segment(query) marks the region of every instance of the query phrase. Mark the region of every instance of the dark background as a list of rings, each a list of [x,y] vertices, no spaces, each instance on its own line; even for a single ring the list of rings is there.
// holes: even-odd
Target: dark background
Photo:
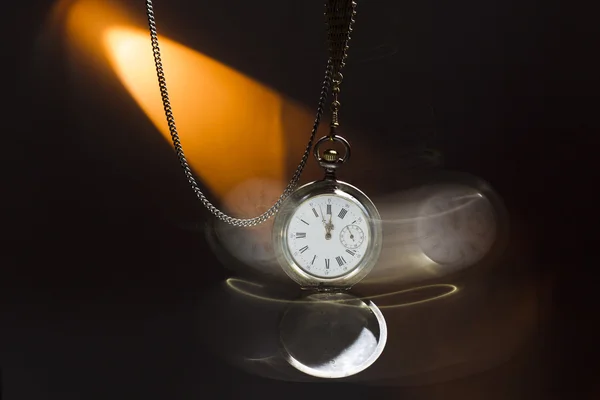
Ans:
[[[178,228],[172,220],[203,220],[209,217],[193,197],[167,143],[158,136],[149,139],[146,132],[155,130],[133,103],[124,101],[122,114],[109,113],[101,107],[106,87],[82,102],[72,83],[77,71],[70,70],[61,43],[42,35],[53,1],[39,0],[4,5],[3,47],[4,136],[2,153],[2,340],[0,351],[5,399],[196,398],[328,397],[357,398],[438,398],[426,391],[339,384],[295,384],[261,379],[242,373],[209,355],[193,340],[196,327],[195,302],[202,291],[227,276],[198,235]],[[553,277],[552,296],[545,305],[551,321],[540,329],[541,352],[532,364],[547,367],[538,391],[530,391],[527,398],[598,398],[598,367],[596,277],[597,216],[596,205],[597,92],[596,27],[589,12],[528,1],[361,1],[345,81],[344,108],[347,123],[365,132],[384,154],[422,142],[443,152],[445,168],[469,172],[490,182],[504,199],[513,219],[525,227],[534,252],[533,273]],[[156,1],[157,16],[163,34],[221,61],[311,107],[315,101],[325,59],[320,1],[189,1]],[[463,385],[483,385],[482,396],[501,387],[493,372],[464,380]],[[139,8],[139,19],[145,18],[143,2],[123,1]],[[381,192],[386,192],[386,173],[381,171]],[[530,376],[512,377],[526,387]]]

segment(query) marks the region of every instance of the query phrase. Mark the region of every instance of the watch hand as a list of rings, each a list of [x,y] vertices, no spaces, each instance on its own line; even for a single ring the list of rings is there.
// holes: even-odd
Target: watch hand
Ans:
[[[319,207],[321,214],[322,221],[325,225],[326,223],[326,221],[324,215],[322,211],[322,208],[320,204]]]
[[[319,207],[321,214],[321,218],[325,228],[325,239],[327,240],[331,239],[331,236],[329,224],[326,222],[322,209],[321,205],[319,205]]]
[[[331,222],[332,215],[330,213],[330,220],[325,225],[326,233],[325,237],[328,241],[332,237],[331,232],[334,227],[332,223]]]

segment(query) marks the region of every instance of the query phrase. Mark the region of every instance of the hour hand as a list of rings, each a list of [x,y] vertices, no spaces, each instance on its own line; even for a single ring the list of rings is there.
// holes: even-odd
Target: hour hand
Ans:
[[[325,225],[326,233],[326,239],[331,239],[331,231],[332,231],[334,227],[332,223],[332,216],[330,213],[330,217],[329,222],[328,221]]]

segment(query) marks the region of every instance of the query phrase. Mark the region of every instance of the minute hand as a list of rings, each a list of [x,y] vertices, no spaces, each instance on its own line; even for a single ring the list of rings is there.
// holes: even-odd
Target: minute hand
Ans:
[[[324,215],[322,211],[322,209],[320,205],[319,206],[319,207],[321,214],[322,221],[325,226],[327,225]]]

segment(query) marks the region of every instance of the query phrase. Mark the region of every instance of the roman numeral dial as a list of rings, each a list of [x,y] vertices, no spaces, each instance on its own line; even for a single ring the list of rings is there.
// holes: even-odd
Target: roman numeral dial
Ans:
[[[360,204],[354,198],[332,194],[325,194],[312,197],[299,204],[289,219],[285,235],[288,254],[292,256],[295,265],[308,274],[321,278],[337,278],[349,273],[362,265],[364,256],[369,245],[369,231],[368,218]]]

